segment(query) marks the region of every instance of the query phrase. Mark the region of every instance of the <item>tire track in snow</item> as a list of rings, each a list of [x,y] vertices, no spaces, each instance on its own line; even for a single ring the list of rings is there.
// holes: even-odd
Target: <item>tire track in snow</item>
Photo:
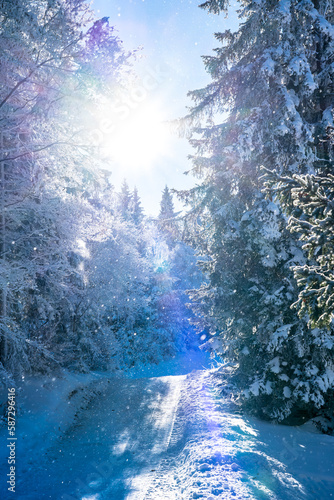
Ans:
[[[168,385],[168,393],[162,400],[153,402],[150,407],[151,412],[150,425],[155,431],[155,436],[153,444],[146,434],[146,441],[151,444],[149,454],[147,457],[148,465],[147,469],[131,479],[131,492],[126,496],[126,500],[141,500],[147,498],[147,493],[156,474],[156,471],[160,469],[163,457],[170,445],[172,437],[174,433],[174,426],[182,390],[186,376],[175,376],[161,377],[158,379]]]
[[[297,428],[273,424],[233,412],[230,403],[219,398],[213,378],[208,372],[196,372],[188,375],[184,384],[169,448],[159,467],[143,500],[190,500],[194,499],[209,500],[313,500],[329,500],[334,498],[334,484],[333,471],[334,459],[331,453],[334,438],[311,433]]]
[[[161,460],[160,465],[145,496],[139,500],[156,500],[160,498],[167,500],[189,500],[193,499],[212,500],[284,500],[296,498],[302,498],[297,495],[295,482],[290,478],[292,490],[288,496],[280,497],[268,487],[265,481],[258,481],[255,473],[254,478],[250,477],[240,464],[236,457],[240,451],[254,459],[260,473],[267,468],[265,460],[252,450],[256,437],[251,428],[239,417],[219,407],[218,401],[212,391],[212,387],[209,374],[202,372],[196,372],[188,375],[183,388],[175,424],[166,457]]]

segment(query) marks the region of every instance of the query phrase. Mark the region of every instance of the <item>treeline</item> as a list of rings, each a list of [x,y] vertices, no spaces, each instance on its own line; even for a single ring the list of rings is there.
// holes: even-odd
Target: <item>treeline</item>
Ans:
[[[0,370],[2,383],[11,383],[23,374],[54,372],[60,368],[79,370],[125,368],[139,362],[156,362],[174,354],[192,341],[192,331],[185,310],[185,295],[176,282],[177,268],[186,268],[183,259],[194,253],[178,241],[180,235],[168,233],[157,223],[144,217],[137,191],[130,192],[125,182],[120,192],[116,192],[94,141],[93,132],[99,125],[99,112],[108,100],[126,91],[131,54],[125,53],[107,18],[96,20],[84,0],[43,0],[36,2],[29,0],[2,0],[0,4],[1,85],[0,90],[1,155],[0,160],[0,286],[1,292],[0,315]],[[165,218],[163,207],[159,219]]]
[[[215,35],[219,45],[213,56],[203,57],[212,81],[207,87],[190,93],[195,104],[180,125],[190,131],[194,152],[192,173],[199,181],[195,188],[179,194],[191,207],[188,219],[188,237],[199,254],[207,258],[201,265],[209,281],[192,293],[198,315],[203,317],[212,337],[209,344],[229,362],[229,368],[224,375],[234,387],[234,397],[248,409],[262,417],[290,423],[300,423],[315,416],[324,430],[333,430],[334,389],[333,322],[334,303],[333,238],[334,180],[333,163],[334,155],[333,91],[334,15],[329,4],[310,0],[268,1],[240,1],[240,27],[236,32],[226,31]],[[201,7],[213,13],[227,13],[229,1],[208,0]]]

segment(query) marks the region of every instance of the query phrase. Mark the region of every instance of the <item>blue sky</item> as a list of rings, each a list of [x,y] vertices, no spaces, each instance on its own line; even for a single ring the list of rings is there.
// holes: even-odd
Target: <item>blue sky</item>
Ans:
[[[134,66],[139,78],[139,83],[129,98],[130,116],[124,124],[127,136],[127,144],[121,137],[117,139],[118,151],[112,167],[112,179],[117,189],[125,176],[131,188],[137,186],[146,213],[154,215],[158,213],[162,190],[166,184],[170,187],[180,189],[191,187],[196,181],[190,177],[182,174],[192,166],[187,157],[192,151],[186,140],[169,135],[163,138],[159,137],[155,120],[163,121],[177,118],[185,115],[190,101],[187,97],[187,91],[203,87],[211,80],[205,71],[201,56],[212,54],[212,49],[218,46],[212,33],[236,28],[236,17],[234,13],[227,19],[221,15],[210,15],[202,9],[198,8],[198,2],[190,0],[94,0],[92,7],[99,17],[109,16],[109,23],[115,26],[126,49],[131,50],[141,46],[140,57]],[[130,154],[129,150],[132,139],[131,133],[135,134],[136,127],[140,132],[133,142],[138,148]],[[139,146],[139,142],[147,144],[151,154],[147,154],[144,148]],[[147,126],[150,120],[152,127]]]

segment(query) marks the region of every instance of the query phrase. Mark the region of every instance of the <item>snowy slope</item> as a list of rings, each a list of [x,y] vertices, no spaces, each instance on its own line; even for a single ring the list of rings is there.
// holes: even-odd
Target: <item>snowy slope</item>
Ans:
[[[79,415],[74,424],[65,430],[41,457],[36,446],[30,450],[31,468],[20,471],[16,498],[23,500],[48,499],[79,500],[187,500],[199,498],[205,500],[228,499],[327,500],[334,498],[334,438],[310,432],[303,429],[269,424],[233,413],[229,403],[218,398],[212,374],[207,370],[197,370],[187,375],[183,374],[154,377],[138,377],[138,373],[132,373],[132,377],[114,377]],[[184,363],[180,362],[181,372],[185,369]],[[172,369],[178,369],[175,360]],[[0,498],[14,498],[7,495]]]

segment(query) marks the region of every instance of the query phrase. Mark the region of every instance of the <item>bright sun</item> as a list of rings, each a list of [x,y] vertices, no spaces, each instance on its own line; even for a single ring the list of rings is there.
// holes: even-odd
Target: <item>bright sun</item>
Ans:
[[[164,116],[161,110],[157,104],[152,104],[142,103],[140,107],[136,110],[132,110],[128,117],[123,120],[119,120],[112,135],[108,139],[108,143],[104,143],[104,149],[114,164],[122,168],[125,173],[130,173],[139,169],[147,171],[153,169],[160,157],[168,153],[171,134],[167,125],[164,121]]]

